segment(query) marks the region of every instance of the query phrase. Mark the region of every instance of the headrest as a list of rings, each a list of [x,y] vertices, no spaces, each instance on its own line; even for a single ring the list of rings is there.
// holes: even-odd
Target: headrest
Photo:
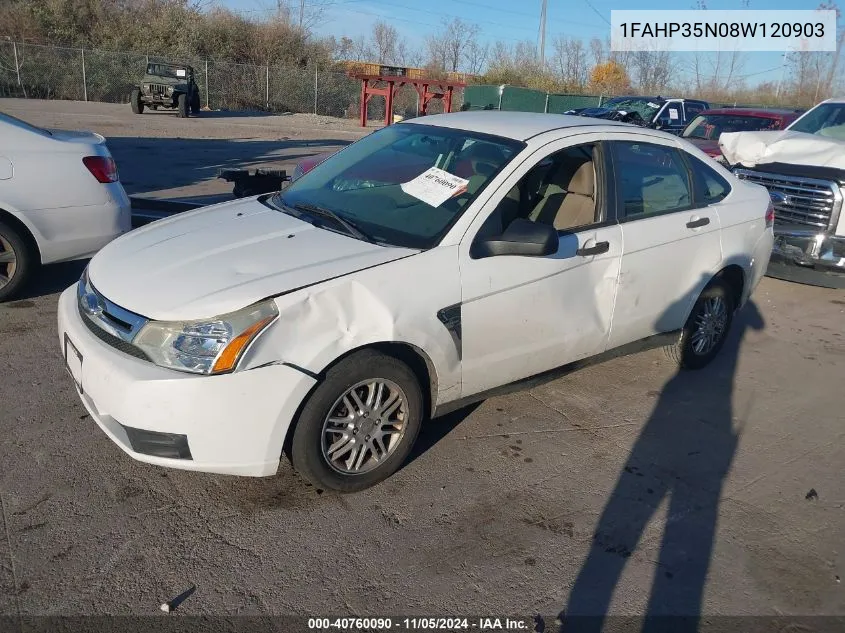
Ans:
[[[581,195],[592,197],[594,196],[594,166],[592,161],[588,161],[581,164],[575,172],[566,188],[568,192]]]

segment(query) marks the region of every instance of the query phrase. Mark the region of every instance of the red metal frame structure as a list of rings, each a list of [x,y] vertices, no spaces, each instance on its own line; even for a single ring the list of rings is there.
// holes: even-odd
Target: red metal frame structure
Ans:
[[[360,122],[362,127],[366,127],[368,106],[369,100],[374,96],[382,96],[386,98],[385,113],[385,125],[390,125],[393,121],[393,104],[396,93],[402,86],[409,84],[414,87],[419,97],[419,116],[425,116],[429,102],[433,99],[442,99],[444,103],[444,112],[451,112],[453,92],[455,88],[461,88],[467,86],[463,82],[440,80],[428,78],[411,78],[406,76],[390,75],[386,76],[366,74],[351,73],[350,76],[361,80]],[[378,86],[379,82],[387,86]]]

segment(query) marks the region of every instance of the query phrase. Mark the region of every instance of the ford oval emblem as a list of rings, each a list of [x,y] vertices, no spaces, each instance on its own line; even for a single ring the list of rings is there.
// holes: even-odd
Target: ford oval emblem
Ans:
[[[778,205],[784,205],[788,204],[789,200],[788,196],[780,192],[772,191],[768,193],[773,204]]]

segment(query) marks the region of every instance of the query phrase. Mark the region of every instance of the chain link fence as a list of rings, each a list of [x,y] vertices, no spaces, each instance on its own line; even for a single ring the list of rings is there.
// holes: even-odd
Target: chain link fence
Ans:
[[[148,62],[177,63],[192,65],[200,92],[202,105],[213,110],[260,110],[278,112],[309,113],[334,117],[357,118],[360,105],[361,82],[341,72],[322,70],[313,66],[295,67],[272,65],[261,66],[195,58],[177,59],[138,53],[65,48],[6,41],[0,41],[0,97],[15,97],[128,103],[132,88],[140,83]],[[412,86],[404,86],[395,97],[395,113],[405,117],[416,115],[417,94]],[[375,121],[384,120],[384,98],[372,98],[368,108],[368,118]],[[443,112],[443,103],[434,99],[429,106],[429,113]],[[458,109],[461,104],[460,91],[456,91],[452,109]]]

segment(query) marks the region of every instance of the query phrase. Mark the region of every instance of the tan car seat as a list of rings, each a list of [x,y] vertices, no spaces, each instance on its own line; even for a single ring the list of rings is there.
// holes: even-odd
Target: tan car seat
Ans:
[[[558,231],[590,224],[595,221],[595,177],[594,162],[590,160],[579,162],[570,158],[559,165],[546,188],[542,197],[529,215],[530,220],[553,225]]]

